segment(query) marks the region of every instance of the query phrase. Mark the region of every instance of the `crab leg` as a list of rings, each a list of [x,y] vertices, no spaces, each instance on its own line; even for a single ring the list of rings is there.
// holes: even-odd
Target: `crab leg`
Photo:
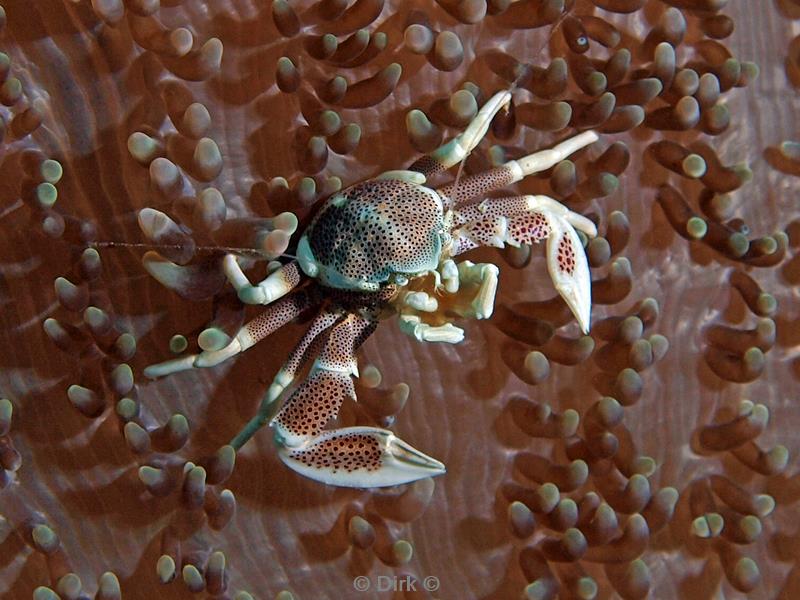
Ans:
[[[521,196],[507,198],[491,199],[453,211],[453,222],[456,226],[453,232],[452,256],[476,246],[485,245],[501,247],[506,243],[516,246],[522,243],[532,243],[547,239],[547,260],[548,270],[555,287],[575,316],[583,332],[588,334],[590,323],[591,293],[591,281],[588,262],[576,229],[580,230],[589,236],[596,236],[596,227],[589,219],[571,211],[558,202],[546,196]]]
[[[230,282],[236,290],[240,300],[247,304],[259,304],[266,305],[282,297],[298,285],[301,280],[301,274],[299,265],[297,261],[293,261],[282,266],[271,273],[263,280],[254,286],[245,275],[237,258],[234,254],[227,254],[223,260],[223,271]]]
[[[519,159],[509,161],[502,165],[481,173],[462,178],[457,184],[453,183],[437,188],[437,192],[445,199],[445,204],[450,207],[480,196],[494,190],[502,188],[512,184],[531,174],[549,169],[579,150],[598,140],[598,135],[593,131],[585,131],[556,145],[551,149],[542,150]]]
[[[464,131],[449,142],[441,146],[429,154],[419,159],[409,167],[409,171],[416,171],[428,176],[447,169],[458,163],[475,148],[486,134],[493,118],[511,99],[511,93],[507,91],[502,91],[497,93],[484,104]]]
[[[279,456],[286,465],[302,475],[327,484],[349,487],[378,487],[396,485],[443,473],[445,468],[442,464],[412,448],[389,431],[371,427],[352,427],[329,430],[322,429],[336,416],[345,397],[356,398],[351,376],[356,375],[354,351],[373,330],[377,322],[376,317],[349,314],[331,328],[324,346],[316,360],[307,379],[295,391],[271,422],[279,448]]]
[[[297,372],[306,362],[309,357],[318,353],[321,345],[325,343],[330,328],[338,320],[342,318],[341,314],[324,309],[314,320],[284,364],[276,374],[261,402],[257,413],[232,440],[230,444],[234,449],[238,450],[260,429],[270,421],[275,411],[275,402],[289,385],[294,381]]]
[[[213,351],[204,351],[198,354],[193,354],[149,366],[144,369],[145,376],[155,378],[190,369],[214,366],[239,353],[243,352],[298,316],[315,302],[309,293],[303,291],[283,299],[268,308],[241,328],[227,346],[219,350]]]

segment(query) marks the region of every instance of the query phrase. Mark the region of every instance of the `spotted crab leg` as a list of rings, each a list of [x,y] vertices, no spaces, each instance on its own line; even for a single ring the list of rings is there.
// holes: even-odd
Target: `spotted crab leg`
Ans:
[[[247,304],[259,304],[266,305],[284,296],[300,283],[302,277],[298,261],[293,261],[284,265],[272,272],[264,279],[256,285],[252,285],[244,273],[236,255],[227,253],[223,260],[223,272],[236,290],[240,300]]]
[[[509,161],[500,166],[481,173],[464,177],[457,183],[452,183],[436,189],[443,198],[446,208],[458,205],[465,201],[480,197],[488,192],[508,186],[520,180],[529,175],[549,169],[579,150],[593,143],[599,139],[597,134],[593,131],[585,131],[556,145],[550,149],[545,149],[516,160]]]
[[[427,176],[446,170],[458,163],[475,148],[486,134],[493,118],[500,110],[510,102],[512,94],[508,91],[501,91],[492,96],[481,108],[465,130],[450,141],[441,146],[429,154],[419,159],[409,167],[409,171],[416,171]]]
[[[283,299],[270,306],[259,315],[250,321],[241,328],[227,346],[219,350],[213,351],[204,351],[198,354],[192,354],[146,367],[144,371],[145,376],[155,378],[190,369],[214,366],[235,355],[243,352],[298,316],[305,310],[315,304],[315,300],[309,292],[301,291]]]
[[[269,422],[275,411],[275,402],[287,387],[292,384],[298,371],[307,361],[309,357],[317,354],[325,343],[330,329],[343,315],[339,312],[334,312],[326,309],[320,312],[315,318],[284,364],[275,376],[261,402],[257,413],[233,439],[230,444],[234,449],[238,450],[260,429]]]
[[[324,430],[325,426],[336,416],[345,397],[355,398],[355,391],[351,377],[356,374],[354,351],[374,329],[377,323],[377,316],[350,313],[332,327],[307,379],[297,388],[271,422],[279,448],[279,456],[285,464],[300,474],[326,484],[348,487],[379,487],[396,485],[444,473],[444,465],[411,447],[388,430],[363,426]]]
[[[575,316],[582,330],[587,334],[590,326],[591,292],[591,280],[588,262],[576,229],[592,237],[597,233],[595,225],[589,219],[571,211],[554,199],[539,194],[506,198],[490,199],[455,210],[452,217],[452,243],[450,255],[454,256],[476,247],[483,246],[503,247],[506,243],[516,246],[522,243],[532,243],[547,239],[547,260],[548,270],[555,287]]]

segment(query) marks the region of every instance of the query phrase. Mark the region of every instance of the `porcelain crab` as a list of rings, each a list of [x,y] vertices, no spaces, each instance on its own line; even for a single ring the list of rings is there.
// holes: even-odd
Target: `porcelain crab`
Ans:
[[[458,343],[465,333],[449,321],[454,317],[485,319],[492,315],[499,270],[495,265],[453,260],[463,253],[477,247],[528,244],[545,240],[549,275],[585,333],[590,327],[591,281],[585,253],[576,230],[595,237],[595,223],[541,194],[487,199],[485,194],[547,169],[599,138],[593,131],[583,132],[552,147],[437,189],[426,187],[427,177],[457,165],[480,143],[494,116],[511,101],[511,92],[501,91],[488,100],[462,134],[412,164],[407,170],[390,171],[331,195],[297,242],[296,258],[271,272],[261,283],[251,284],[235,253],[225,255],[222,269],[244,303],[268,305],[264,312],[246,324],[224,348],[183,357],[148,367],[144,373],[153,378],[189,368],[213,366],[251,347],[312,306],[319,312],[270,385],[258,413],[230,443],[237,451],[262,425],[271,424],[282,461],[296,472],[326,484],[353,487],[375,487],[395,485],[445,473],[445,465],[408,445],[388,430],[366,426],[326,429],[345,397],[356,398],[352,376],[359,376],[354,352],[375,329],[381,317],[398,313],[403,331],[421,341]],[[280,405],[279,401],[306,362],[314,360],[307,376]],[[433,282],[428,291],[412,284],[425,277]]]

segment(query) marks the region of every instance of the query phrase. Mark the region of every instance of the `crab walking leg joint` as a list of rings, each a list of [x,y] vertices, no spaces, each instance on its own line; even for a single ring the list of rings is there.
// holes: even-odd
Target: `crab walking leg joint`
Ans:
[[[234,253],[223,258],[223,271],[243,303],[268,305],[264,312],[245,325],[226,347],[194,354],[148,367],[145,373],[154,378],[190,368],[211,367],[247,349],[305,311],[318,310],[315,318],[265,393],[257,413],[230,442],[237,451],[266,423],[272,428],[281,460],[297,473],[330,485],[357,487],[390,486],[444,473],[445,465],[408,445],[386,429],[366,426],[327,429],[346,397],[355,400],[354,376],[358,377],[356,351],[387,315],[398,314],[402,331],[420,341],[457,343],[464,339],[464,330],[452,324],[451,318],[486,319],[492,315],[500,271],[496,266],[455,259],[474,247],[530,244],[546,240],[546,263],[555,287],[573,313],[584,333],[590,328],[591,280],[586,256],[577,231],[593,237],[597,231],[593,222],[546,196],[530,195],[489,198],[485,195],[552,166],[599,139],[593,131],[583,132],[552,147],[437,189],[426,187],[427,176],[453,167],[482,141],[495,114],[510,102],[511,94],[505,90],[490,98],[463,133],[406,169],[389,171],[331,195],[297,241],[296,259],[276,269],[257,285],[251,284]],[[292,389],[298,374],[311,361],[307,376]]]

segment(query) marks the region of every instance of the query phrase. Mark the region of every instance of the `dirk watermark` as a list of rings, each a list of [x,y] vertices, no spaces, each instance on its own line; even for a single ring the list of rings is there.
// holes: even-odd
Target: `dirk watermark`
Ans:
[[[379,575],[373,578],[365,576],[358,576],[353,579],[353,586],[356,591],[365,592],[370,590],[381,592],[387,591],[394,592],[410,592],[422,590],[432,592],[439,590],[440,584],[438,577],[434,576],[428,576],[421,580],[421,581],[410,575]]]

